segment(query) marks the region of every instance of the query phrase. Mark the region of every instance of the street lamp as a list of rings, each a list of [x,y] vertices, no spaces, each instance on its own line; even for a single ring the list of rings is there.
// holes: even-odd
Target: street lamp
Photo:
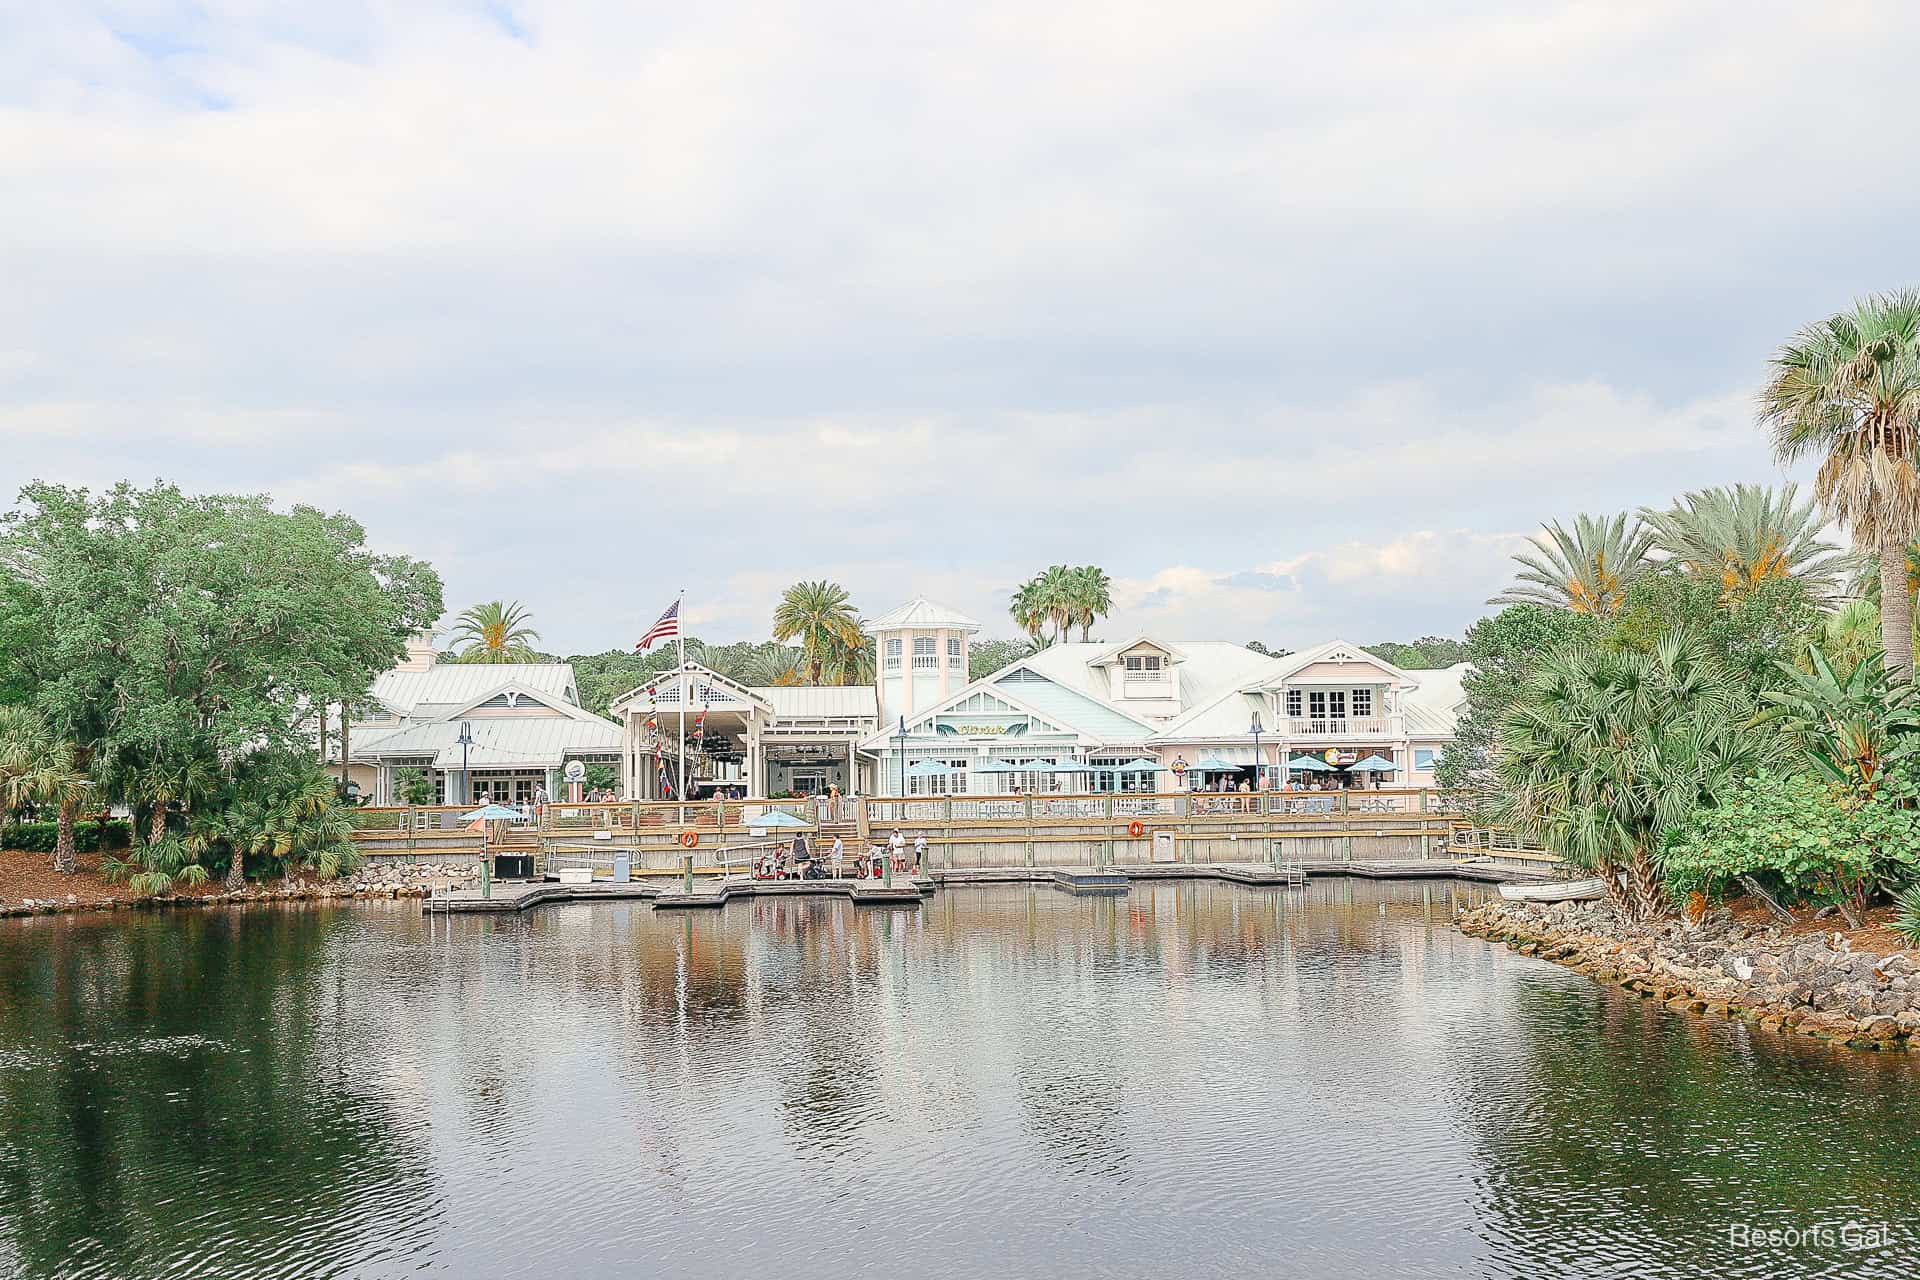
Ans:
[[[461,795],[460,804],[471,803],[471,796],[469,762],[469,749],[474,742],[470,722],[462,721],[460,725],[460,732],[456,741],[462,748]]]
[[[1260,748],[1260,739],[1263,729],[1260,714],[1256,711],[1252,716],[1250,727],[1255,753],[1255,793],[1264,792],[1264,764]]]

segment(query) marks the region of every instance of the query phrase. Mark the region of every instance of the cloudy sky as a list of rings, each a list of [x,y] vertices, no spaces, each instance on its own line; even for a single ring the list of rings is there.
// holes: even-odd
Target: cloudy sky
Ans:
[[[449,605],[519,597],[560,652],[625,646],[684,584],[694,631],[710,639],[762,638],[777,589],[799,577],[836,577],[874,614],[919,591],[966,609],[1002,635],[1010,586],[1048,562],[1099,562],[1116,578],[1115,631],[1290,644],[1459,633],[1506,578],[1505,556],[1545,519],[1661,501],[1690,486],[1781,478],[1752,427],[1752,394],[1780,340],[1863,291],[1920,283],[1920,125],[1909,105],[1920,8],[1889,3],[1278,3],[1274,0],[807,3],[275,0],[0,3],[0,490],[34,477],[93,485],[165,477],[192,488],[259,490],[356,514],[379,546],[429,557],[446,577]]]

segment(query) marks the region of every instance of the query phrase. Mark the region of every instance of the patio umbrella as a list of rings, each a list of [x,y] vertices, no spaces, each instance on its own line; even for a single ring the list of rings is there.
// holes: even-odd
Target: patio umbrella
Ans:
[[[961,771],[939,761],[920,761],[909,766],[906,772],[908,777],[929,777],[946,776]]]
[[[1298,756],[1290,759],[1287,766],[1291,770],[1318,771],[1333,771],[1334,767],[1318,757],[1312,756]]]
[[[1105,773],[1133,773],[1157,771],[1160,767],[1157,760],[1141,758],[1123,764],[1113,765],[1090,765],[1091,771]]]
[[[523,818],[520,811],[490,803],[463,815],[461,821],[466,822],[479,820],[490,821],[514,821]]]
[[[1348,767],[1354,772],[1397,772],[1399,767],[1391,761],[1377,755],[1371,755]]]
[[[1003,774],[1021,772],[1025,766],[1016,765],[1002,760],[990,760],[974,765],[972,771],[977,774]]]
[[[744,820],[749,827],[770,827],[800,829],[811,829],[813,825],[782,810],[772,809],[756,817]]]
[[[1252,768],[1251,764],[1242,765],[1226,762],[1214,757],[1209,757],[1201,760],[1191,767],[1197,772],[1237,772],[1247,768]]]

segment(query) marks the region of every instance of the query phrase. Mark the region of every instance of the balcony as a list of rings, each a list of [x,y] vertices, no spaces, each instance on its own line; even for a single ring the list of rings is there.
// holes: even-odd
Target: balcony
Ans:
[[[1292,738],[1389,736],[1394,732],[1389,718],[1384,716],[1364,717],[1336,716],[1332,717],[1286,717],[1281,721],[1283,733]]]

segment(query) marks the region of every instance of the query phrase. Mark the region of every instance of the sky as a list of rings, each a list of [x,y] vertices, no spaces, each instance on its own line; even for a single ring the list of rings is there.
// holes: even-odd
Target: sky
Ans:
[[[683,586],[689,629],[708,640],[765,639],[778,591],[802,577],[839,580],[870,617],[923,593],[1009,637],[1008,591],[1048,563],[1099,563],[1114,577],[1115,612],[1099,633],[1306,645],[1462,633],[1509,578],[1509,555],[1547,520],[1660,503],[1704,485],[1786,480],[1753,425],[1753,397],[1780,342],[1864,292],[1920,284],[1920,116],[1908,108],[1920,7],[1887,3],[1280,3],[1270,0],[783,3],[0,0],[0,504],[30,478],[93,486],[165,478],[193,490],[259,492],[354,514],[378,549],[427,557],[443,574],[449,606],[520,599],[556,653],[627,647]]]

